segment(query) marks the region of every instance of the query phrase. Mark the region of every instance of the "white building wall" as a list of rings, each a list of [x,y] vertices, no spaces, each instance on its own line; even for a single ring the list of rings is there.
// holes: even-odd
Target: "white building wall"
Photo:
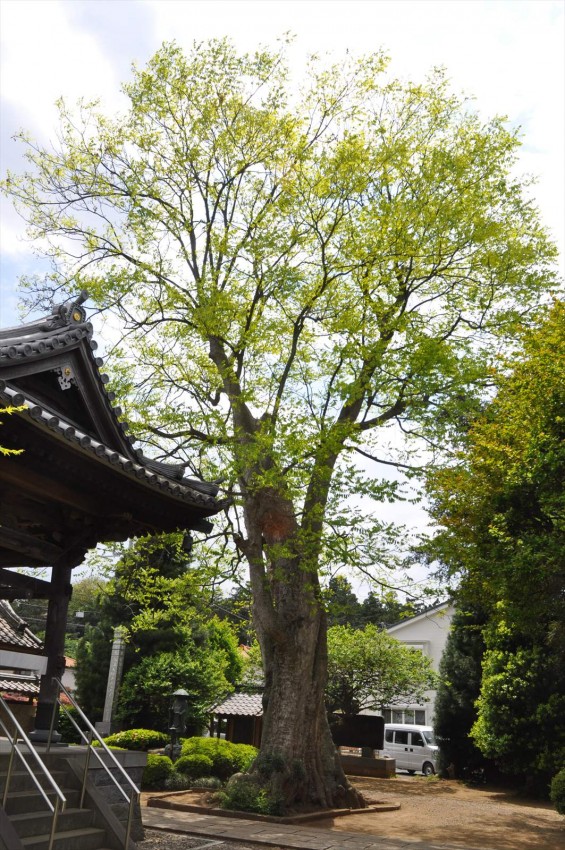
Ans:
[[[386,631],[394,638],[407,645],[419,649],[431,659],[433,669],[438,672],[439,665],[448,637],[454,612],[452,603],[446,602],[429,611],[392,626]],[[392,706],[393,710],[407,709],[412,710],[425,711],[425,723],[431,725],[433,721],[437,691],[433,690],[426,692],[427,702],[420,705],[412,704],[407,704],[403,706]]]

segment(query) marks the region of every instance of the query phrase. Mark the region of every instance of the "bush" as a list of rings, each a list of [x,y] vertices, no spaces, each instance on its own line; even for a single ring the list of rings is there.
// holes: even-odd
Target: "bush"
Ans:
[[[192,788],[211,789],[218,789],[222,787],[222,781],[218,777],[214,776],[208,776],[204,777],[199,777],[193,780],[192,781]]]
[[[192,788],[193,780],[186,774],[179,773],[174,769],[173,772],[165,779],[165,786],[166,790],[175,791],[182,791]]]
[[[219,792],[217,796],[220,807],[233,810],[252,812],[261,814],[278,816],[283,814],[283,802],[270,797],[267,791],[261,786],[256,778],[241,774],[233,776],[227,784],[225,791]]]
[[[227,779],[235,773],[246,771],[257,756],[258,750],[250,745],[236,744],[222,739],[194,737],[186,739],[182,742],[181,756],[206,755],[212,762],[212,773],[223,779]]]
[[[550,798],[554,805],[559,814],[565,815],[565,768],[557,773],[553,778],[550,785]]]
[[[57,726],[57,731],[61,734],[63,742],[71,744],[83,744],[84,740],[79,733],[72,722],[71,717],[81,728],[84,726],[78,713],[72,705],[60,710]]]
[[[193,754],[181,757],[175,763],[175,771],[189,777],[195,778],[199,777],[210,776],[213,771],[213,762],[210,757],[201,753],[193,753]]]
[[[167,780],[172,774],[174,770],[173,764],[170,757],[153,754],[149,754],[147,758],[147,763],[143,772],[141,786],[144,790],[151,789],[160,790],[165,788]]]
[[[165,746],[169,740],[168,736],[163,733],[146,729],[132,729],[112,734],[104,739],[107,746],[124,748],[130,750],[138,750],[145,751]]]

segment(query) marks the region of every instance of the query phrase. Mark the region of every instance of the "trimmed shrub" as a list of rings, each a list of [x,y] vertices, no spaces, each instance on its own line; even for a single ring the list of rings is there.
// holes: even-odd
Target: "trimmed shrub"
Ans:
[[[252,812],[262,814],[279,816],[283,814],[283,802],[269,796],[267,792],[259,783],[257,778],[238,773],[230,779],[224,791],[218,793],[217,797],[220,807],[231,810]]]
[[[214,790],[218,789],[222,787],[222,781],[218,777],[214,776],[207,776],[203,777],[199,777],[193,780],[191,784],[192,788],[210,789]]]
[[[210,776],[213,771],[213,762],[210,757],[201,753],[193,753],[193,754],[181,757],[175,763],[175,771],[191,778]]]
[[[212,762],[212,773],[223,779],[227,779],[235,773],[246,771],[257,756],[258,750],[250,745],[236,744],[222,739],[212,738],[193,737],[182,741],[181,757],[198,754],[207,756]]]
[[[565,768],[557,773],[553,778],[550,785],[550,800],[553,802],[558,813],[565,815]]]
[[[142,777],[141,786],[144,790],[151,789],[160,790],[166,787],[167,780],[172,774],[174,770],[173,763],[169,757],[155,754],[149,754],[147,758],[147,763],[144,769]]]
[[[125,748],[123,749],[145,751],[165,746],[169,740],[168,736],[163,733],[146,729],[132,729],[116,733],[109,736],[104,739],[107,746]]]
[[[189,790],[193,784],[193,780],[188,776],[175,770],[165,779],[165,786],[166,790],[177,791]]]

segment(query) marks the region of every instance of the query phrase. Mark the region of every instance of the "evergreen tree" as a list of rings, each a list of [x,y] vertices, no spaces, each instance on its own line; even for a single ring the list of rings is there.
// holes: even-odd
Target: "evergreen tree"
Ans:
[[[478,612],[456,609],[439,668],[439,681],[435,703],[434,727],[440,748],[440,770],[458,778],[469,777],[477,771],[488,769],[490,763],[486,760],[472,740],[470,734],[477,717],[476,701],[479,695],[481,684],[481,668],[484,650],[483,628],[485,623],[485,615]]]

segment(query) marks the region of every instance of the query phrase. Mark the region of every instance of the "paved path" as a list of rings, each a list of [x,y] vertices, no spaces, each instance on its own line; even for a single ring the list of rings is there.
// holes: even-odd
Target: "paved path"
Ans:
[[[453,845],[442,843],[393,838],[349,832],[326,830],[299,825],[279,824],[243,819],[176,811],[150,807],[142,807],[143,824],[149,828],[166,830],[200,836],[211,839],[215,838],[269,846],[288,848],[292,850],[453,850]],[[484,847],[477,848],[467,847],[465,850],[490,850]],[[458,846],[457,850],[464,850]]]

